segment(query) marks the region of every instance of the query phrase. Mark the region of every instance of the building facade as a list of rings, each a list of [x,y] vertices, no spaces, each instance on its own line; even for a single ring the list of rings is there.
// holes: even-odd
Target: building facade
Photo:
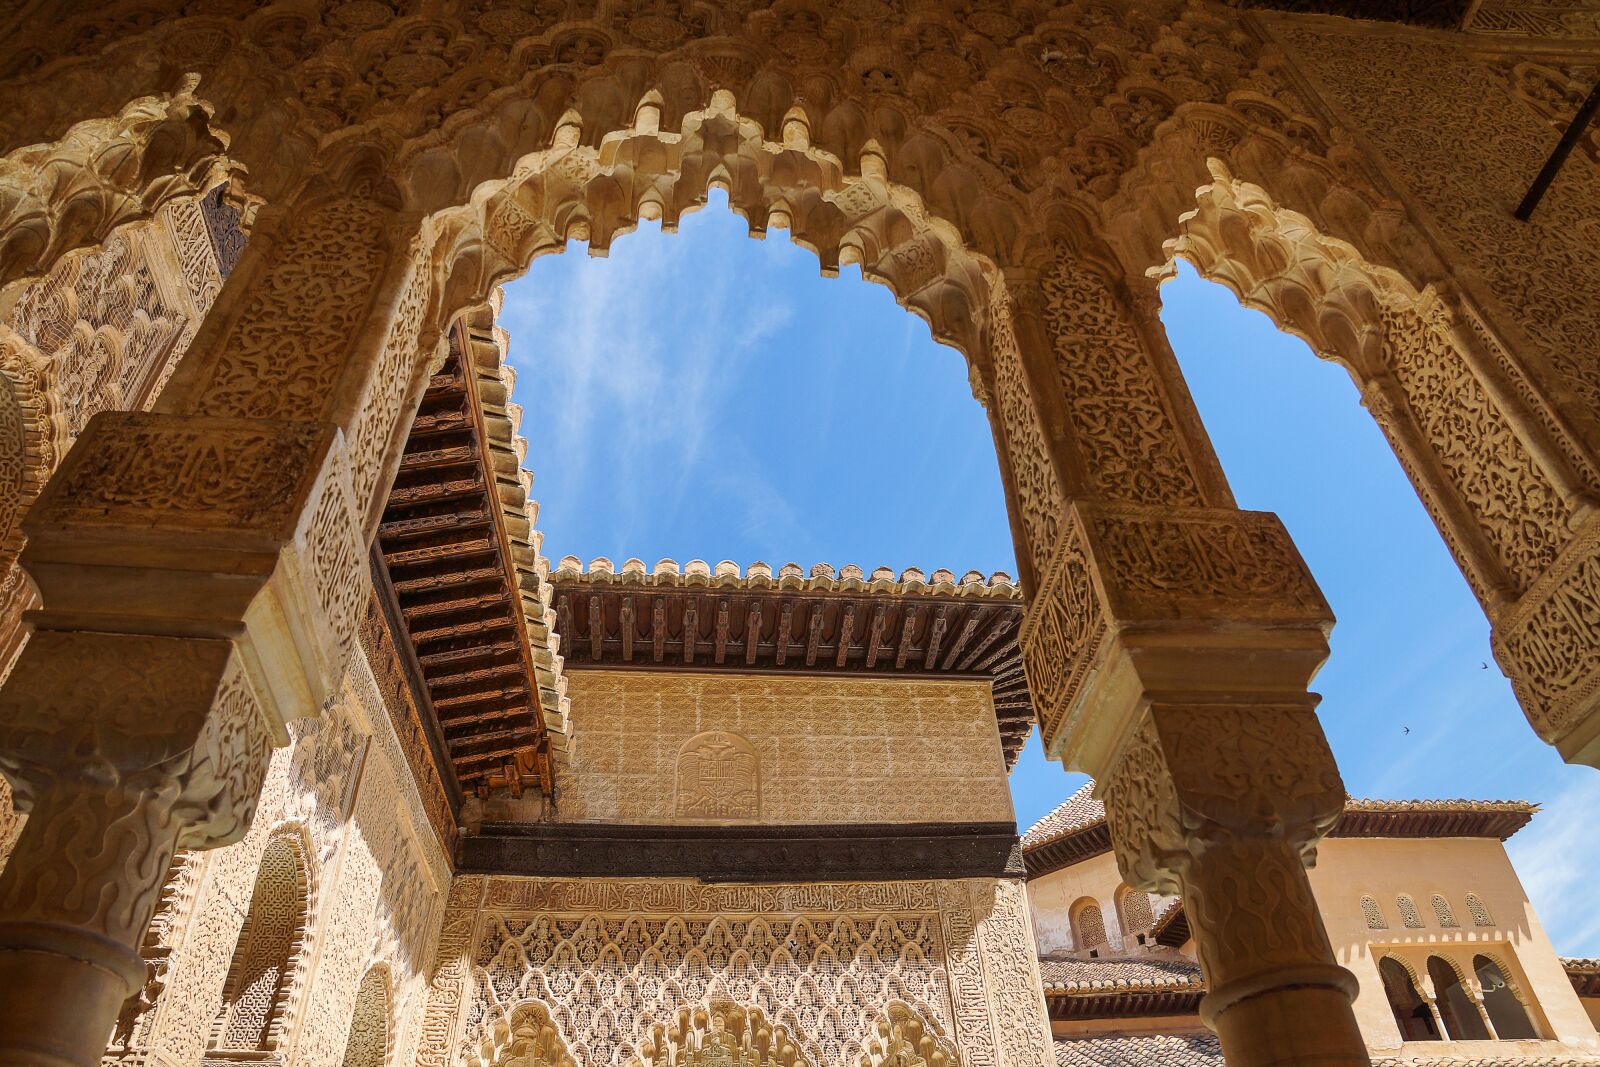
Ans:
[[[1600,1043],[1592,1010],[1592,961],[1558,958],[1502,846],[1537,810],[1518,802],[1352,800],[1321,845],[1310,877],[1335,953],[1357,979],[1356,1016],[1375,1063],[1600,1063]],[[1088,784],[1024,834],[1029,903],[1041,953],[1041,966],[1059,1064],[1221,1064],[1221,1051],[1203,1021],[1206,986],[1184,903],[1177,899],[1150,895],[1125,884],[1108,843],[1105,812]]]

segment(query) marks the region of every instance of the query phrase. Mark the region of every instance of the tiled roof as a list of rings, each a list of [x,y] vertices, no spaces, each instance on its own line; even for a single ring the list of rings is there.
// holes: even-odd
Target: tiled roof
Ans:
[[[1575,990],[1581,997],[1600,997],[1600,958],[1568,958],[1561,959],[1564,969]]]
[[[1055,1038],[1054,1048],[1057,1067],[1223,1067],[1224,1060],[1217,1037],[1210,1034],[1190,1035],[1142,1034]],[[1373,1058],[1373,1067],[1589,1067],[1600,1062],[1593,1057],[1562,1054],[1548,1057],[1528,1057],[1513,1053],[1504,1058],[1399,1058],[1379,1056]]]
[[[1223,1067],[1224,1061],[1218,1040],[1213,1034],[1187,1035],[1150,1034],[1146,1035],[1116,1035],[1055,1039],[1054,1046],[1057,1067]]]
[[[1022,839],[1025,850],[1040,847],[1076,831],[1104,821],[1105,813],[1103,804],[1092,796],[1094,786],[1092,782],[1085,785],[1027,830]]]
[[[608,557],[595,557],[586,567],[578,557],[569,555],[560,559],[552,578],[570,580],[586,579],[592,582],[622,581],[637,585],[663,587],[702,586],[723,589],[775,589],[818,592],[859,592],[974,596],[1022,600],[1020,585],[1008,574],[998,571],[986,577],[974,569],[957,578],[952,571],[940,568],[928,573],[913,567],[896,574],[892,568],[879,566],[869,574],[853,563],[837,569],[826,563],[814,564],[808,574],[797,562],[784,563],[775,572],[768,563],[756,561],[743,568],[728,559],[713,565],[694,559],[682,565],[667,557],[648,569],[641,559],[630,558],[617,567]]]
[[[1201,990],[1205,986],[1198,964],[1184,958],[1130,957],[1109,959],[1045,958],[1040,959],[1041,977],[1047,994],[1093,993],[1112,990],[1123,991],[1190,989]]]
[[[1526,824],[1539,809],[1537,805],[1521,801],[1450,799],[1383,800],[1348,798],[1344,813],[1328,834],[1332,837],[1493,837],[1504,841]],[[1026,831],[1022,839],[1030,877],[1036,877],[1111,849],[1103,805],[1092,796],[1094,783],[1086,784]]]

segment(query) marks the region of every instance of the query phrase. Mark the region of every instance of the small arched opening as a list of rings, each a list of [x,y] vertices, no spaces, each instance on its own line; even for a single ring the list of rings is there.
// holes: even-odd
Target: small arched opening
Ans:
[[[1487,956],[1481,954],[1474,957],[1473,966],[1482,992],[1483,1004],[1497,1037],[1503,1040],[1536,1039],[1540,1036],[1527,1011],[1511,984],[1509,977],[1499,963]]]
[[[1074,946],[1078,951],[1089,952],[1091,956],[1099,956],[1109,945],[1102,911],[1097,901],[1086,897],[1075,903],[1071,912],[1071,922]]]
[[[1435,1041],[1442,1039],[1431,1007],[1419,992],[1409,970],[1394,957],[1384,957],[1379,962],[1379,969],[1386,997],[1403,1041]]]
[[[1439,956],[1430,956],[1428,962],[1428,975],[1434,987],[1436,1004],[1449,1038],[1453,1040],[1487,1040],[1490,1036],[1460,973],[1453,964]]]

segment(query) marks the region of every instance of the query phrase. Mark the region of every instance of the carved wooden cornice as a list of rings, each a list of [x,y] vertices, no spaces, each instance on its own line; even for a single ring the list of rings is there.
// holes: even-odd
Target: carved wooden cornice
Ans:
[[[1023,877],[1021,853],[1014,823],[719,826],[621,825],[584,823],[484,823],[479,833],[460,839],[457,872],[560,877],[693,877],[705,882],[776,883],[826,880],[875,881],[966,878]]]
[[[457,779],[467,791],[550,789],[551,725],[562,721],[558,658],[553,653],[509,399],[510,387],[501,368],[502,345],[487,314],[458,322],[452,330],[449,356],[427,384],[377,536],[402,622]]]
[[[858,567],[816,566],[807,577],[796,564],[783,565],[775,576],[767,564],[752,564],[743,575],[734,563],[661,563],[649,574],[636,559],[615,570],[609,560],[597,559],[585,571],[574,557],[566,557],[551,575],[560,630],[572,665],[627,669],[807,673],[988,679],[1008,766],[1014,763],[1031,727],[1033,712],[1017,639],[1023,613],[1021,593],[1005,574],[984,577],[972,571],[958,582],[950,571],[894,573],[883,567],[866,576]]]

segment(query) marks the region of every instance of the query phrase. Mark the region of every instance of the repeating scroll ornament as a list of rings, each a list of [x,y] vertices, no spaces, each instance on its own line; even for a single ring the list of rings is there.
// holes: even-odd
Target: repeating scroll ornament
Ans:
[[[810,1067],[797,1043],[782,1024],[770,1024],[759,1007],[744,1007],[729,1001],[713,1001],[708,1005],[694,1008],[684,1007],[666,1022],[650,1024],[628,1067]]]
[[[421,351],[421,344],[431,293],[431,283],[426,258],[417,256],[417,262],[400,300],[369,385],[368,397],[361,410],[353,437],[352,460],[353,478],[362,515],[371,515],[374,497],[382,493],[386,496],[386,488],[378,484],[390,444],[394,440],[405,400],[411,394],[413,383],[431,353]]]
[[[231,330],[218,341],[208,379],[195,397],[193,407],[198,413],[270,419],[307,419],[327,410],[346,357],[350,355],[385,265],[389,215],[367,197],[335,196],[301,209],[283,222],[285,232],[274,236],[271,258],[254,282]]]
[[[997,416],[1003,429],[1003,444],[1010,467],[1010,487],[1025,531],[1035,571],[1043,576],[1059,543],[1066,497],[1055,471],[1034,398],[1030,394],[1015,333],[1011,298],[1003,282],[996,282],[990,305],[990,356],[994,369]]]
[[[1041,282],[1045,318],[1075,438],[1082,453],[1089,487],[1097,498],[1147,504],[1198,505],[1206,502],[1183,448],[1181,432],[1163,395],[1156,366],[1132,317],[1131,308],[1090,265],[1075,260],[1062,250]]]

